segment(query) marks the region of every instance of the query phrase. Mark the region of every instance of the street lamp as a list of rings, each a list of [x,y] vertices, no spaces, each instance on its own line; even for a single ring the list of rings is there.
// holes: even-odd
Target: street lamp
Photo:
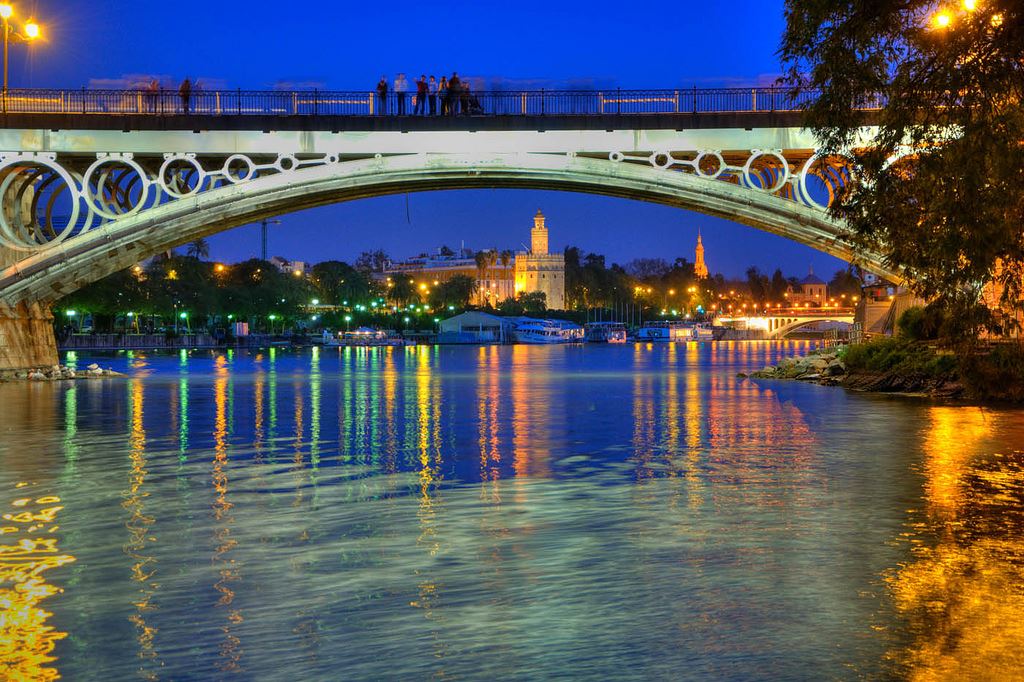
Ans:
[[[9,43],[12,39],[24,42],[31,42],[41,37],[41,27],[30,18],[24,25],[23,33],[17,33],[11,25],[11,20],[14,14],[14,7],[8,3],[0,3],[0,19],[2,19],[3,29],[3,92],[6,93],[8,89],[8,63]]]

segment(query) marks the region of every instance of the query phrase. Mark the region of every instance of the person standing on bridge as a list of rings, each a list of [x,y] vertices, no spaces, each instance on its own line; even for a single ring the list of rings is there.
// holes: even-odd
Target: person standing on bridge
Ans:
[[[416,101],[414,111],[414,115],[421,116],[426,113],[426,101],[428,93],[428,89],[426,75],[422,75],[416,82]]]
[[[437,104],[438,84],[434,76],[432,74],[429,78],[428,87],[429,115],[434,117],[437,113]]]
[[[448,85],[447,97],[448,103],[448,115],[458,115],[459,98],[461,91],[461,82],[455,71],[452,76],[449,80]]]
[[[377,114],[382,116],[387,114],[387,100],[388,84],[386,75],[382,75],[382,76],[376,87],[376,91],[379,103]]]
[[[190,114],[190,105],[192,85],[190,80],[187,76],[182,82],[179,88],[179,95],[181,100],[182,110],[185,115]]]
[[[406,112],[405,111],[406,95],[409,88],[404,73],[399,73],[394,82],[394,92],[396,93],[397,105],[397,115],[404,116]]]
[[[438,88],[438,96],[440,100],[441,110],[441,115],[447,115],[449,102],[448,99],[448,95],[449,85],[446,77],[442,75]]]

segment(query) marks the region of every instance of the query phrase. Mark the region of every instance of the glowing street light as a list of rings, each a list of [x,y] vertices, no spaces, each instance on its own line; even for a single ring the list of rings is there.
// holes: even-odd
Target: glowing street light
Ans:
[[[12,39],[27,43],[40,39],[42,31],[40,25],[30,18],[24,25],[22,33],[18,33],[11,25],[11,20],[14,15],[14,8],[10,3],[0,3],[0,17],[3,27],[3,91],[6,95],[8,88],[8,62],[9,44]]]
[[[952,21],[952,17],[950,13],[946,11],[941,11],[935,15],[934,20],[935,25],[939,28],[942,29],[948,28]]]

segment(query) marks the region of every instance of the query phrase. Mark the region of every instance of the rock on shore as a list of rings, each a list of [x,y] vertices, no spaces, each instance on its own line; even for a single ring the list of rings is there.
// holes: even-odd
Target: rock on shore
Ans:
[[[787,358],[775,366],[767,366],[761,370],[749,375],[756,378],[795,379],[797,380],[814,381],[832,384],[838,383],[840,378],[846,374],[846,366],[836,350],[808,355]]]
[[[126,376],[109,368],[105,369],[93,362],[83,370],[78,370],[62,365],[55,365],[48,367],[34,368],[30,370],[15,372],[0,379],[40,381],[57,381]]]
[[[749,375],[754,378],[787,379],[816,382],[825,385],[838,385],[856,391],[926,395],[934,397],[953,398],[962,396],[966,389],[959,381],[946,378],[938,378],[921,374],[911,374],[893,371],[883,372],[849,371],[842,357],[842,348],[815,352],[806,356],[787,358],[775,366],[768,366]]]

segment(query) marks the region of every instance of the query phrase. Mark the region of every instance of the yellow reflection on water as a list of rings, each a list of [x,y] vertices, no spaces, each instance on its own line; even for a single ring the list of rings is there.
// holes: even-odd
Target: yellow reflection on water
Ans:
[[[417,346],[415,351],[416,375],[417,448],[419,461],[420,500],[417,515],[419,526],[417,545],[425,550],[430,557],[436,556],[441,548],[439,524],[443,517],[442,500],[439,487],[443,477],[440,471],[440,388],[434,380],[431,354],[432,348],[425,346]],[[431,630],[431,648],[433,657],[439,660],[445,658],[447,647],[440,629],[444,617],[438,609],[442,587],[428,569],[416,569],[418,597],[410,606],[422,609],[425,618],[437,624]],[[443,671],[439,671],[435,676],[443,677]]]
[[[243,653],[240,640],[234,631],[244,620],[241,611],[234,605],[235,593],[231,584],[241,579],[234,560],[229,555],[238,544],[232,535],[233,516],[231,512],[234,505],[228,500],[229,480],[227,473],[228,456],[228,370],[222,355],[216,362],[214,391],[215,403],[214,433],[214,455],[212,480],[216,496],[213,506],[216,546],[213,557],[213,564],[217,567],[219,579],[213,586],[220,596],[215,606],[226,609],[225,621],[220,627],[223,637],[219,646],[220,658],[217,665],[218,669],[225,672],[237,672],[241,670],[240,662]]]
[[[479,474],[482,482],[497,481],[500,477],[500,466],[501,458],[499,439],[500,364],[499,347],[493,346],[480,346],[478,353],[477,388],[477,410],[479,461]],[[483,485],[480,492],[484,494],[488,487]]]
[[[1001,427],[1000,441],[1024,442],[1024,428],[1018,414],[1006,413],[1000,417],[976,407],[936,406],[929,409],[929,423],[924,436],[924,498],[927,513],[910,521],[908,534],[913,559],[887,576],[893,603],[909,634],[909,643],[889,653],[901,676],[914,680],[1001,680],[1024,679],[1024,520],[1020,517],[1024,499],[1024,451],[993,455],[985,454],[986,444],[994,428]]]
[[[0,679],[26,681],[60,679],[59,669],[50,665],[58,659],[52,654],[56,642],[66,637],[67,633],[59,631],[47,622],[53,614],[40,606],[42,601],[64,590],[47,581],[46,572],[76,560],[74,556],[61,553],[55,535],[58,513],[64,508],[56,496],[26,498],[27,490],[22,488],[16,491],[17,499],[9,501],[10,508],[0,520]]]
[[[150,552],[150,546],[156,542],[156,538],[151,532],[151,527],[155,522],[155,517],[146,514],[146,500],[150,494],[144,489],[147,476],[146,432],[144,422],[144,387],[141,379],[135,379],[129,385],[130,403],[129,459],[130,463],[129,486],[121,506],[131,514],[125,524],[129,536],[123,550],[133,562],[131,569],[131,579],[137,584],[135,605],[135,612],[129,618],[136,628],[137,655],[140,661],[139,675],[146,679],[157,679],[157,673],[153,668],[159,667],[158,656],[155,646],[155,639],[158,629],[147,621],[148,615],[158,608],[153,598],[158,586],[154,579],[156,575],[156,561]]]

